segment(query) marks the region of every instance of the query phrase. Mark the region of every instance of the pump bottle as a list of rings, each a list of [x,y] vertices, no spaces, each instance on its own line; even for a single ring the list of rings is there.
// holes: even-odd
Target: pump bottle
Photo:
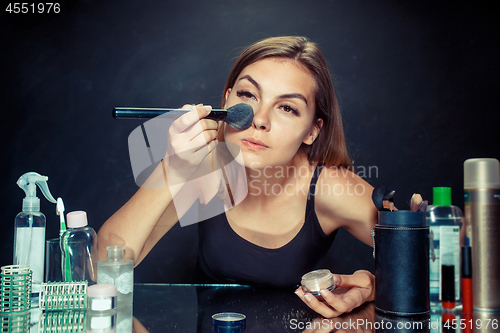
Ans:
[[[45,215],[40,211],[40,201],[36,194],[36,186],[38,186],[47,200],[53,203],[57,202],[52,196],[47,185],[48,177],[39,174],[34,172],[27,172],[18,179],[17,183],[20,188],[24,190],[26,196],[23,200],[22,211],[15,217],[13,261],[14,265],[27,265],[31,267],[32,273],[32,294],[38,294],[40,290],[40,286],[43,281],[44,270],[45,237],[46,219]]]

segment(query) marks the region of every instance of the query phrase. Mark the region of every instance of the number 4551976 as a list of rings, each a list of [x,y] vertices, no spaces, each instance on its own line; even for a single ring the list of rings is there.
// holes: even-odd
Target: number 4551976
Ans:
[[[486,329],[491,328],[497,330],[499,327],[498,319],[476,319],[474,322],[472,318],[468,320],[464,319],[457,320],[456,318],[452,320],[448,320],[444,323],[443,327],[454,330],[458,329],[460,326],[460,329],[464,330],[468,328],[472,330],[475,329]]]
[[[45,3],[42,2],[38,3],[8,3],[7,7],[6,7],[5,11],[11,14],[26,14],[30,13],[34,14],[38,13],[39,14],[46,14],[53,13],[57,14],[61,12],[61,7],[60,3]]]

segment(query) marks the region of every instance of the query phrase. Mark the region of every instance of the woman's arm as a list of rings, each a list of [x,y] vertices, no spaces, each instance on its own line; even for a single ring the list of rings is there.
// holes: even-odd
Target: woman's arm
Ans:
[[[318,181],[316,199],[316,211],[321,225],[326,234],[330,234],[341,226],[359,240],[368,245],[373,246],[371,231],[378,221],[378,212],[372,200],[373,187],[354,173],[346,169],[342,168],[330,167],[323,170]]]
[[[107,258],[107,246],[116,245],[123,245],[126,247],[125,256],[134,260],[135,266],[140,262],[156,243],[178,220],[172,202],[172,198],[168,189],[152,189],[140,188],[129,201],[105,222],[98,232],[98,243],[99,259]],[[161,163],[155,171],[161,171]],[[165,214],[170,211],[172,214]]]
[[[326,234],[330,234],[340,227],[344,228],[359,240],[373,247],[371,232],[378,220],[378,213],[371,199],[373,188],[367,182],[348,170],[341,168],[325,168],[318,180],[316,191],[316,211],[321,225]],[[348,312],[366,302],[374,300],[375,288],[375,276],[368,271],[360,270],[351,275],[334,275],[337,289],[332,292],[325,290],[321,290],[321,299],[307,293],[301,287],[296,290],[296,294],[312,309],[325,317],[335,317]]]
[[[194,110],[183,115],[171,125],[168,134],[168,143],[167,156],[158,166],[146,182],[126,204],[105,222],[98,232],[98,249],[100,259],[107,258],[107,246],[114,245],[122,245],[126,247],[125,256],[134,260],[135,266],[141,261],[164,234],[179,220],[173,203],[173,197],[177,193],[172,193],[167,181],[174,179],[176,184],[181,179],[188,180],[200,164],[210,153],[206,146],[210,144],[217,138],[217,123],[212,120],[202,119],[210,113],[210,107],[206,108],[198,104]]]

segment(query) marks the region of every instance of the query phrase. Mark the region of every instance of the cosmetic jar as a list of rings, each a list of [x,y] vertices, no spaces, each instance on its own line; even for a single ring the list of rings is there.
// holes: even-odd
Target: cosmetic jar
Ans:
[[[213,322],[213,332],[218,333],[233,333],[242,332],[245,330],[246,322],[246,317],[244,314],[233,312],[224,312],[222,313],[217,313],[212,316]]]
[[[90,311],[98,311],[96,312],[114,310],[116,309],[117,294],[117,288],[115,285],[107,284],[96,284],[88,287],[87,292],[87,310]]]
[[[301,284],[305,291],[310,293],[316,296],[320,296],[320,290],[325,289],[331,291],[335,289],[335,284],[333,280],[333,274],[327,269],[321,269],[312,271],[302,276]]]

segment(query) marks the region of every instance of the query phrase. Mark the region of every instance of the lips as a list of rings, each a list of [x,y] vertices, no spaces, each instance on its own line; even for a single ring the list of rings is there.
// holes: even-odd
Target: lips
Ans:
[[[242,139],[242,143],[247,149],[255,151],[268,149],[269,147],[262,142],[262,141],[252,138]]]

